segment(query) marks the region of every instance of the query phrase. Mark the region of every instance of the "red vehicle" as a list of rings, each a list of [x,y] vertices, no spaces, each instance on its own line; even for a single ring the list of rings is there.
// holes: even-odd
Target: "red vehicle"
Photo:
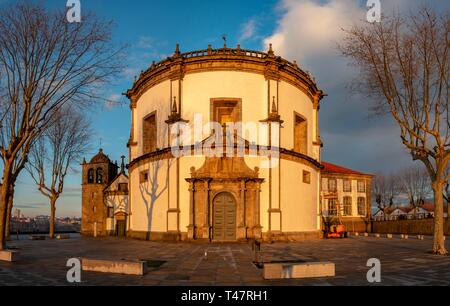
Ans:
[[[347,233],[344,225],[333,225],[329,227],[329,231],[326,231],[325,234],[325,238],[329,239],[338,238],[347,238]]]

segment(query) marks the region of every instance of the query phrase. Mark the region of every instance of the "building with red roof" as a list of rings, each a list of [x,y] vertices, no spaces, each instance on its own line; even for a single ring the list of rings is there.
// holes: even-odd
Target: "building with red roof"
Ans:
[[[345,225],[348,231],[363,232],[369,230],[371,214],[371,187],[373,175],[365,173],[341,166],[327,162],[322,162],[323,168],[321,172],[321,214],[325,223],[331,221],[341,223]]]

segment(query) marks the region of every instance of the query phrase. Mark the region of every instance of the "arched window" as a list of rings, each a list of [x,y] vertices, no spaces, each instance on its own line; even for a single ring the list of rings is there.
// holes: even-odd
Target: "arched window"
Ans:
[[[87,180],[88,184],[93,184],[94,182],[94,169],[89,169],[88,171],[88,175]]]
[[[103,170],[102,168],[98,168],[96,172],[96,183],[99,184],[103,184]]]
[[[351,216],[352,214],[352,198],[348,196],[347,196],[345,197],[344,198],[344,216]]]

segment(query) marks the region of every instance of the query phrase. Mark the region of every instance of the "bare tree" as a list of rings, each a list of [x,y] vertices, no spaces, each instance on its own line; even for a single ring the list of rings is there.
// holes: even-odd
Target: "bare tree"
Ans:
[[[415,15],[404,18],[398,14],[385,18],[379,23],[357,25],[345,31],[346,36],[340,47],[341,52],[352,60],[353,64],[359,67],[361,74],[354,87],[376,99],[376,111],[389,113],[400,128],[402,142],[412,155],[413,160],[421,161],[425,165],[430,177],[434,194],[435,208],[433,252],[442,255],[447,253],[444,242],[443,200],[442,193],[445,183],[450,177],[443,174],[450,158],[449,89],[449,40],[450,24],[448,11],[438,15],[426,6]]]
[[[8,7],[3,8],[0,12],[0,154],[3,165],[3,174],[0,198],[0,250],[5,248],[5,227],[7,216],[7,204],[16,178],[26,164],[28,153],[33,142],[44,132],[52,118],[65,104],[72,104],[78,107],[89,107],[99,100],[100,87],[121,70],[120,48],[115,48],[111,43],[111,24],[85,12],[81,23],[68,23],[64,11],[49,11],[33,1],[18,1]]]
[[[50,205],[50,225],[49,236],[53,240],[55,231],[55,219],[56,203],[62,194],[64,189],[64,182],[66,177],[74,162],[79,161],[83,154],[87,152],[91,134],[90,125],[83,115],[71,108],[66,107],[54,116],[54,119],[43,135],[38,139],[29,152],[29,161],[25,167],[28,172],[37,185],[38,189],[43,195],[49,199]]]
[[[400,195],[401,191],[401,186],[398,178],[395,174],[385,175],[380,173],[375,176],[372,185],[372,191],[375,196],[375,200],[378,209],[382,211],[384,220],[386,219],[387,210],[393,207],[395,203],[396,198]]]
[[[445,182],[444,189],[444,198],[449,205],[450,201],[450,181],[449,179]],[[445,174],[447,177],[450,173],[450,165],[448,165],[446,169]],[[450,208],[449,209],[450,211]]]
[[[424,168],[416,166],[406,168],[400,172],[399,176],[401,183],[402,188],[402,192],[408,197],[409,203],[412,208],[417,208],[422,206],[425,204],[425,200],[432,194],[431,184],[429,176],[427,172]]]

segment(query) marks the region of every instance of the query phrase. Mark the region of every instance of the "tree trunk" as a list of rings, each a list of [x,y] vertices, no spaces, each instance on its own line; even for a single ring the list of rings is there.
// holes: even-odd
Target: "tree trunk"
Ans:
[[[50,206],[51,210],[50,215],[50,224],[49,235],[50,239],[54,239],[55,231],[55,220],[56,202],[56,198],[54,197],[53,196],[50,200]]]
[[[13,206],[13,202],[14,188],[12,188],[11,193],[9,196],[8,204],[7,209],[6,223],[5,234],[5,238],[7,241],[11,238],[10,237],[11,219]]]
[[[11,165],[6,159],[4,163],[3,174],[3,179],[1,188],[0,199],[0,250],[4,250],[6,247],[5,233],[6,227],[7,208],[9,197],[11,190],[10,186],[14,183],[12,182],[13,178],[11,171]]]
[[[446,255],[447,251],[445,247],[444,232],[443,204],[443,199],[442,192],[444,183],[438,174],[438,178],[433,182],[434,200],[434,228],[433,249],[433,253],[439,255]]]

